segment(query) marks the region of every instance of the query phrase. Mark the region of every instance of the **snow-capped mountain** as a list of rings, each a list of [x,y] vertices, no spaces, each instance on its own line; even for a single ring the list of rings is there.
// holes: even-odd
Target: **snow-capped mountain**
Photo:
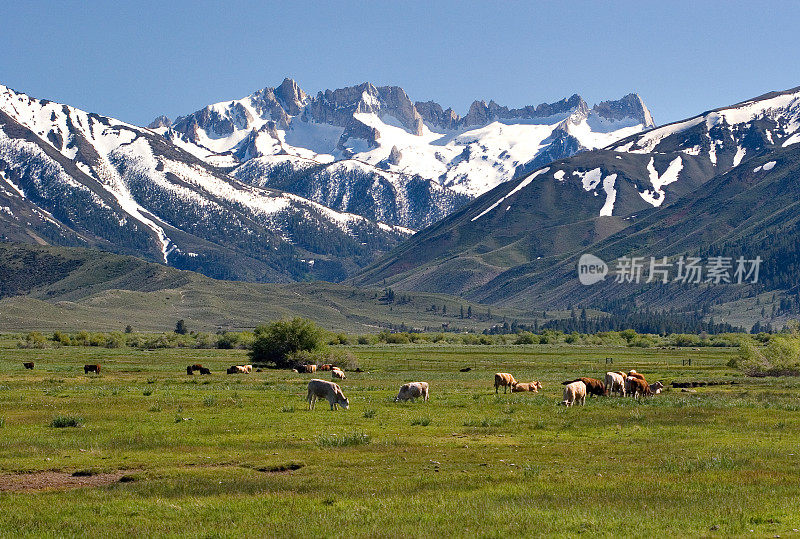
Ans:
[[[785,225],[784,235],[795,230],[795,187],[785,187],[798,170],[795,147],[800,140],[800,87],[782,92],[776,92],[627,137],[602,149],[588,151],[544,165],[525,177],[503,183],[428,229],[420,232],[362,273],[355,281],[361,285],[385,281],[403,290],[427,290],[463,294],[470,299],[501,303],[512,298],[516,306],[536,307],[535,297],[546,298],[555,284],[541,273],[576,253],[599,250],[605,241],[617,238],[615,257],[649,246],[665,246],[645,254],[663,256],[709,247],[710,243],[741,238],[732,223],[745,221],[751,237],[768,238]],[[772,190],[771,210],[755,211],[768,203],[759,199]],[[641,222],[648,223],[647,232],[630,239]],[[647,235],[654,229],[667,231],[664,236]],[[691,234],[695,223],[702,232]]]
[[[372,221],[359,215],[339,212],[293,194],[243,183],[174,145],[151,130],[64,105],[37,99],[0,85],[0,216],[3,238],[54,244],[93,246],[139,256],[217,277],[275,281],[319,277],[336,281],[410,234],[409,230]]]
[[[432,101],[414,103],[399,86],[375,87],[370,83],[308,95],[290,78],[276,88],[266,88],[242,99],[214,104],[170,123],[161,116],[149,126],[169,140],[212,165],[236,168],[251,160],[280,156],[281,169],[306,170],[309,160],[320,165],[336,162],[345,165],[329,168],[325,181],[346,184],[329,186],[333,194],[347,192],[359,199],[371,198],[375,206],[385,205],[387,189],[394,192],[394,205],[420,217],[408,220],[400,209],[395,223],[414,228],[433,222],[465,201],[543,164],[589,149],[602,147],[654,125],[650,113],[639,96],[633,93],[618,101],[606,101],[590,108],[578,94],[555,103],[511,109],[493,102],[475,101],[464,118]],[[346,173],[340,181],[338,171],[357,169],[383,186],[378,190],[356,189]],[[238,176],[259,185],[275,186],[269,173],[270,167],[252,166]],[[332,202],[320,191],[292,191],[326,205]],[[408,197],[409,191],[423,195],[423,203]],[[427,200],[435,202],[427,216]],[[348,206],[331,206],[338,210],[349,210]],[[260,177],[254,174],[256,168],[264,172]]]

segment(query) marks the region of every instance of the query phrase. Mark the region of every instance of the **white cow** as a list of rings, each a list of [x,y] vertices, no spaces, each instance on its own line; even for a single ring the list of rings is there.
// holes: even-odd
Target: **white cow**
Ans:
[[[427,401],[429,396],[429,384],[426,382],[413,382],[404,384],[401,388],[394,402],[411,400],[413,403],[416,398],[422,397],[424,401]]]
[[[564,387],[563,398],[562,404],[566,406],[571,406],[577,401],[581,406],[585,405],[586,391],[586,386],[584,382],[580,381],[576,381],[568,384]]]
[[[607,372],[605,376],[605,383],[607,394],[617,393],[624,397],[626,392],[625,383],[625,376],[619,372]]]
[[[332,378],[331,377],[332,381],[334,378],[343,380],[347,378],[345,374],[342,370],[337,367],[333,367],[331,370],[331,374]]]
[[[349,401],[344,395],[339,385],[335,383],[319,379],[313,379],[309,381],[308,388],[307,400],[309,404],[309,408],[313,410],[316,400],[321,399],[326,399],[330,404],[331,410],[335,410],[338,405],[345,409],[349,409]]]

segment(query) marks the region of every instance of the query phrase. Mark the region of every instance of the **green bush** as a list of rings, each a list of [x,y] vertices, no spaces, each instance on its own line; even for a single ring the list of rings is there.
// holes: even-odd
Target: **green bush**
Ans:
[[[62,416],[60,415],[53,418],[50,423],[50,427],[55,428],[80,427],[82,426],[83,422],[82,418],[77,417],[73,416]]]
[[[744,341],[740,344],[738,357],[729,360],[729,366],[740,369],[749,376],[763,376],[800,375],[800,338],[793,336],[774,336],[765,347],[761,347],[750,341]]]
[[[47,346],[45,337],[39,332],[34,331],[27,334],[25,340],[20,342],[19,345],[22,348],[44,348]]]
[[[540,336],[534,334],[530,332],[525,332],[518,333],[514,343],[515,345],[534,344],[539,344],[541,341]]]
[[[289,321],[284,320],[271,323],[267,325],[262,325],[256,328],[254,341],[251,348],[250,357],[253,363],[273,363],[276,367],[285,368],[291,365],[290,355],[299,351],[312,352],[321,350],[323,333],[317,324],[310,320],[297,317]]]

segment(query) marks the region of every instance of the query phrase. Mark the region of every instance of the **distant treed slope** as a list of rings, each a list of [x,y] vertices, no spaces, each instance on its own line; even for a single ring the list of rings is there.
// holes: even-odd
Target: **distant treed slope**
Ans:
[[[68,245],[94,246],[202,272],[213,277],[261,281],[283,281],[311,278],[339,280],[407,236],[409,232],[348,213],[337,212],[302,197],[239,182],[150,131],[67,106],[36,99],[0,86],[0,219],[4,224],[2,238]]]

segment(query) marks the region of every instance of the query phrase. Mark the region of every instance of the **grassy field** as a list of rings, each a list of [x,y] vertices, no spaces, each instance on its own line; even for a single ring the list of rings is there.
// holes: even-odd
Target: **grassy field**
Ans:
[[[342,386],[351,403],[350,411],[330,412],[325,401],[309,412],[304,399],[308,375],[272,370],[245,375],[224,375],[225,366],[247,361],[243,351],[173,349],[149,351],[71,347],[39,350],[18,349],[7,339],[0,350],[0,490],[0,536],[336,536],[508,536],[597,534],[631,536],[674,535],[797,535],[800,524],[800,385],[799,379],[746,379],[724,365],[735,350],[714,348],[674,350],[567,346],[348,346],[366,372],[349,374]],[[619,398],[587,399],[586,407],[559,407],[562,380],[579,375],[598,376],[610,369],[635,369],[654,380],[737,380],[739,384],[698,387],[695,394],[674,389],[642,402]],[[513,372],[519,381],[541,380],[545,386],[541,394],[494,395],[491,379],[495,371]],[[399,385],[415,379],[431,383],[429,403],[393,403]],[[99,479],[93,487],[65,488],[74,472]],[[212,376],[186,376],[185,366],[199,361],[212,369]],[[102,375],[83,375],[84,363],[102,363]],[[49,489],[8,488],[26,478]],[[35,371],[23,370],[22,361],[36,361]],[[74,420],[80,427],[55,427]]]

